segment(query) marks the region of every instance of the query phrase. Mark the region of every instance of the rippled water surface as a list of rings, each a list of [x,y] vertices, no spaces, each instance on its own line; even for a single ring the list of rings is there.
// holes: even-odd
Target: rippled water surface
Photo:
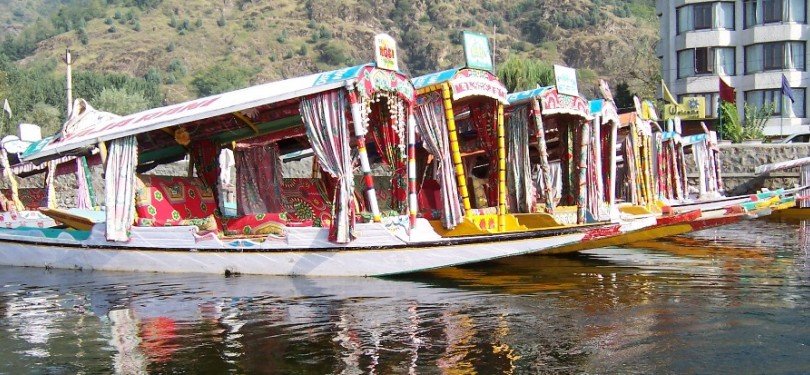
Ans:
[[[523,257],[390,279],[239,277],[90,272],[0,267],[0,373],[16,374],[175,373],[461,373],[810,373],[810,226],[803,222],[750,221],[733,226],[622,248],[601,249],[566,257]]]

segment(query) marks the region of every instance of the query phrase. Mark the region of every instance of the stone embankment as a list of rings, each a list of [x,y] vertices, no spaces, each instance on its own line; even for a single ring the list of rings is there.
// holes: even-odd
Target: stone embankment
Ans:
[[[799,183],[799,169],[794,169],[771,173],[766,176],[756,176],[755,169],[761,165],[797,159],[810,156],[810,144],[727,144],[720,145],[721,155],[721,169],[727,195],[736,195],[753,193],[763,187],[771,189],[783,188],[789,188]],[[696,184],[698,174],[691,155],[687,155],[687,175],[690,180],[690,185]]]

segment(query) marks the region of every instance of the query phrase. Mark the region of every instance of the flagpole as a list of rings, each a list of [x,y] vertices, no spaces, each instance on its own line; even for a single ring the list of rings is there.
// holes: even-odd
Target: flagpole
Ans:
[[[785,108],[786,108],[785,103],[785,95],[783,94],[779,96],[781,96],[781,105],[782,107],[780,113],[780,136],[784,137],[783,124]]]

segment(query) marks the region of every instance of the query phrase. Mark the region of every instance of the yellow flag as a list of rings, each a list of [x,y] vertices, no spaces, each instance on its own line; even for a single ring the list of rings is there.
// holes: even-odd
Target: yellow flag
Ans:
[[[670,92],[667,87],[663,79],[661,81],[663,99],[668,102],[674,105],[678,105],[677,101],[676,100]]]

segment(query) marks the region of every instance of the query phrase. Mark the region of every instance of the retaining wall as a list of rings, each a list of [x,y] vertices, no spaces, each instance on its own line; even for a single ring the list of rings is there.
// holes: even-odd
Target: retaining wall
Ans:
[[[799,169],[794,169],[771,173],[770,175],[757,177],[754,172],[756,167],[761,165],[785,161],[810,156],[810,144],[728,144],[720,145],[721,171],[727,195],[751,194],[763,187],[771,189],[792,187],[799,183]],[[696,185],[698,175],[692,156],[687,154],[687,175],[690,180],[690,185]]]

